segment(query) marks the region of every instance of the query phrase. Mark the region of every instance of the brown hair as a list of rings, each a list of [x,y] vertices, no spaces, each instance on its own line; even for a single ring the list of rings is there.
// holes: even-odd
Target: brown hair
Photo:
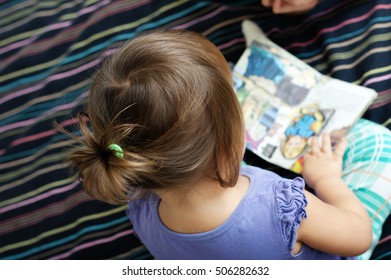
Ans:
[[[91,86],[88,101],[88,114],[80,114],[79,119],[82,136],[77,140],[82,144],[70,155],[70,162],[77,170],[87,192],[96,199],[114,204],[124,203],[144,192],[162,188],[171,188],[208,178],[216,179],[222,187],[231,187],[236,184],[243,153],[244,130],[240,106],[232,86],[232,80],[229,67],[219,49],[200,34],[182,30],[154,31],[134,38],[108,58],[97,71]],[[120,145],[123,150],[124,158],[119,157],[108,146],[114,143]],[[92,131],[88,127],[88,116],[91,121]]]

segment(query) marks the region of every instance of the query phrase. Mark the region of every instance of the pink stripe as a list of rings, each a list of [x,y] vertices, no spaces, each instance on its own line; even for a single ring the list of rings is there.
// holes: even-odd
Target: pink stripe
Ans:
[[[37,91],[43,88],[44,86],[53,81],[63,79],[79,73],[91,68],[92,68],[97,65],[101,62],[103,57],[100,57],[84,65],[69,71],[50,76],[45,80],[41,83],[36,85],[14,93],[6,95],[6,96],[0,99],[0,104],[3,104],[12,99],[21,96],[25,95],[29,93]],[[103,56],[105,55],[104,53]]]
[[[381,107],[385,105],[389,104],[391,99],[389,97],[388,99],[377,102],[372,104],[368,109],[369,110],[370,110]],[[382,92],[378,92],[378,96],[387,96],[391,94],[391,89],[383,91]]]
[[[66,192],[72,189],[79,184],[79,181],[76,181],[71,184],[67,186],[53,190],[24,201],[22,201],[18,203],[12,204],[8,206],[1,208],[0,209],[0,214],[28,205],[44,199],[50,197],[50,196]]]
[[[10,57],[5,60],[3,64],[6,65],[12,63],[18,59],[23,57],[30,56],[39,53],[43,51],[39,49],[40,45],[45,45],[45,49],[52,48],[57,46],[68,42],[73,40],[74,38],[78,36],[78,29],[84,29],[114,14],[119,11],[113,9],[108,12],[103,14],[103,16],[94,18],[89,22],[75,26],[66,30],[66,34],[60,34],[56,37],[42,40],[35,42],[35,46],[28,49],[30,52],[17,53],[16,55]],[[125,12],[123,11],[131,10],[148,3],[152,1],[149,0],[141,2],[138,2],[131,6],[125,8],[121,7],[120,12]],[[57,37],[64,38],[62,40]],[[36,46],[39,48],[34,48]]]
[[[75,207],[83,203],[91,200],[90,196],[82,196],[83,191],[79,191],[65,200],[65,201],[62,200],[59,202],[51,204],[49,206],[41,208],[27,214],[23,214],[5,221],[0,224],[0,235],[3,235],[7,233],[31,226],[32,225],[37,224],[44,220],[54,216],[62,214],[66,212],[70,209]],[[38,214],[43,213],[38,219],[32,220],[30,218]],[[68,203],[67,207],[62,206]],[[20,222],[20,219],[23,219],[23,223]],[[5,229],[6,225],[8,227]]]
[[[381,107],[390,103],[391,102],[389,102],[385,101],[387,102],[376,103],[370,106],[368,109],[369,110],[375,109]]]
[[[381,107],[390,103],[391,102],[390,100],[386,100],[386,101],[375,103],[371,105],[368,109],[370,110]]]
[[[371,105],[368,109],[369,110],[375,109],[381,107],[390,103],[391,102],[384,101],[386,102],[376,103]]]
[[[370,84],[376,83],[381,81],[388,80],[391,78],[391,74],[388,74],[388,75],[376,77],[368,80],[362,85],[367,86]]]
[[[4,65],[8,65],[21,58],[41,53],[43,50],[39,49],[40,45],[44,45],[46,49],[53,48],[59,45],[60,45],[64,44],[73,39],[79,35],[75,32],[70,36],[66,36],[66,34],[61,34],[61,32],[58,36],[47,39],[44,39],[36,42],[31,45],[30,48],[24,50],[16,53],[16,54],[7,58],[2,64]],[[54,44],[50,44],[52,40]],[[62,38],[64,39],[59,39],[58,37]],[[70,29],[66,30],[69,32]],[[29,52],[25,51],[28,50]]]
[[[39,36],[43,34],[43,33],[34,36],[28,39],[15,43],[3,48],[4,49],[0,49],[0,54],[2,54],[16,48],[19,48],[24,46],[29,45]],[[109,3],[111,2],[106,0],[94,5],[90,7],[85,8],[81,10],[80,10],[79,14],[82,15],[92,12],[96,10],[100,7]],[[65,28],[71,25],[73,23],[70,21],[66,21],[68,22],[59,23],[51,25],[48,29],[44,30],[45,32],[52,31],[58,29]]]
[[[382,9],[387,9],[391,8],[391,4],[379,4],[365,14],[359,17],[349,19],[335,26],[328,28],[323,29],[318,32],[318,33],[313,39],[306,42],[297,42],[287,46],[284,48],[288,50],[295,47],[305,47],[315,42],[322,34],[334,31],[339,29],[349,24],[355,23],[357,22],[364,21],[369,17],[376,11]]]
[[[79,14],[82,15],[83,15],[94,12],[96,10],[99,8],[108,4],[110,4],[111,1],[107,0],[105,1],[101,1],[96,4],[89,7],[83,8],[85,9],[80,10]]]
[[[66,110],[72,108],[77,105],[80,101],[80,99],[84,99],[87,94],[87,92],[86,92],[81,95],[74,101],[71,103],[64,105],[58,106],[42,115],[36,118],[27,120],[25,121],[14,123],[11,124],[0,128],[0,133],[9,130],[25,126],[29,126],[39,121],[49,115],[53,112],[56,112],[62,110]]]
[[[378,243],[379,244],[383,243],[389,240],[391,240],[391,235],[388,236],[380,240]]]
[[[324,15],[326,15],[335,10],[339,10],[340,7],[343,6],[343,2],[340,3],[331,7],[327,10],[324,10],[314,14],[309,17],[308,17],[307,21],[311,20],[312,19],[320,17]],[[290,28],[293,30],[297,28],[295,27]]]
[[[219,49],[221,50],[229,47],[237,43],[241,43],[245,41],[245,39],[243,38],[236,38],[238,39],[234,39],[224,44],[218,46]]]
[[[23,138],[18,139],[11,143],[10,147],[14,146],[27,142],[36,140],[42,138],[50,136],[55,134],[56,132],[56,130],[54,129],[51,130],[42,132],[42,133],[37,134],[33,135]]]
[[[218,14],[223,11],[228,9],[228,7],[226,6],[221,6],[221,7],[214,11],[199,18],[193,20],[189,22],[175,27],[175,29],[185,29],[193,25],[202,21],[210,18],[217,15]]]
[[[386,90],[381,92],[378,92],[378,94],[379,96],[391,94],[391,89]]]
[[[343,4],[343,2],[339,4],[334,6],[333,6],[327,10],[322,11],[318,13],[314,14],[309,17],[298,26],[291,27],[283,29],[278,28],[276,27],[272,28],[266,33],[268,36],[273,33],[287,32],[291,31],[300,30],[306,23],[307,22],[314,18],[317,18],[326,14],[328,14],[335,10],[338,10]]]
[[[18,139],[14,141],[10,144],[10,147],[13,147],[21,144],[24,143],[53,135],[57,133],[58,131],[57,129],[54,129],[46,131],[36,134],[32,135],[22,138]],[[59,124],[63,127],[68,125],[77,123],[79,121],[78,120],[74,118],[65,121]]]
[[[71,250],[62,254],[51,257],[50,260],[57,259],[64,259],[68,257],[74,253],[81,250],[94,246],[101,244],[107,243],[119,238],[127,235],[131,235],[133,232],[133,230],[127,230],[116,234],[111,237],[101,239],[89,242],[75,247]]]
[[[12,50],[18,48],[28,45],[29,45],[34,41],[40,36],[44,33],[39,33],[41,34],[37,34],[29,38],[12,44],[0,49],[0,54],[2,54]],[[53,31],[53,30],[66,28],[67,27],[71,25],[72,23],[71,21],[67,21],[65,22],[59,23],[51,25],[50,27],[45,30],[45,32]]]

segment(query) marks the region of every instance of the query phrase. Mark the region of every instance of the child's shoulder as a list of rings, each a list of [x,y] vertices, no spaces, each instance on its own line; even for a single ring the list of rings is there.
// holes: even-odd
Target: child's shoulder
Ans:
[[[250,177],[262,177],[266,179],[283,179],[282,177],[277,174],[273,172],[256,166],[246,165],[241,167],[241,175],[247,176]]]
[[[249,178],[250,179],[251,185],[255,185],[270,186],[274,185],[274,184],[286,179],[271,171],[267,170],[254,166],[246,165],[248,166],[245,166],[241,167],[241,175]]]
[[[271,193],[280,196],[281,192],[288,196],[292,192],[304,192],[305,182],[301,177],[297,177],[293,179],[284,178],[274,172],[257,167],[248,165],[241,168],[241,175],[250,178],[250,185],[251,193],[257,195]]]
[[[129,214],[130,213],[138,211],[150,212],[151,213],[157,209],[157,207],[160,201],[160,198],[155,194],[151,192],[132,200],[128,203],[126,212]]]

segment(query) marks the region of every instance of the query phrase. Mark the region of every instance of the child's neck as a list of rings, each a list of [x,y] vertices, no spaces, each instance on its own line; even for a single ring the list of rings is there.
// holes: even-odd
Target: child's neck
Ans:
[[[161,200],[159,207],[159,214],[162,221],[168,228],[174,231],[182,233],[198,233],[212,230],[225,222],[235,210],[246,193],[249,187],[249,178],[240,176],[236,185],[232,188],[224,188],[219,185],[217,181],[203,181],[196,184],[190,188],[179,188],[175,190],[157,192]]]

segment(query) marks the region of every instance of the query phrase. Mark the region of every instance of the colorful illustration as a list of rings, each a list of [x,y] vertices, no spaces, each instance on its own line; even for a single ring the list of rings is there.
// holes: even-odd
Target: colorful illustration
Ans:
[[[234,85],[243,113],[243,117],[246,130],[246,144],[248,149],[267,161],[298,173],[302,173],[303,163],[303,158],[308,146],[308,139],[315,135],[321,134],[324,130],[329,132],[332,138],[332,143],[337,142],[341,135],[344,135],[357,118],[376,96],[376,92],[367,88],[357,86],[323,75],[271,41],[266,36],[258,36],[245,51],[233,68]]]
[[[333,147],[341,140],[341,138],[345,136],[351,127],[349,126],[345,127],[343,127],[339,129],[335,129],[330,132],[332,148]],[[296,173],[301,174],[303,170],[304,156],[303,154],[297,158],[290,168],[290,170],[291,170]]]
[[[251,48],[251,52],[249,56],[249,62],[244,76],[248,77],[252,76],[263,77],[269,80],[274,81],[277,85],[281,81],[285,74],[285,66],[271,54],[263,49],[253,45]]]
[[[296,173],[301,174],[302,174],[303,170],[304,161],[304,157],[303,155],[299,157],[293,164],[290,169],[291,170]]]
[[[264,88],[270,94],[281,100],[291,106],[297,106],[304,101],[308,94],[310,89],[317,83],[320,77],[306,70],[278,55],[278,50],[270,46],[267,48],[254,43],[249,49],[248,62],[243,74],[245,78],[250,79],[255,82],[256,86]],[[237,88],[243,87],[243,84],[238,84]],[[271,88],[270,84],[274,84]]]
[[[247,146],[252,149],[257,148],[264,138],[275,134],[280,126],[277,121],[279,109],[278,103],[271,103],[269,92],[263,88],[255,86],[249,79],[245,79],[245,83],[237,91],[237,95],[242,108],[246,129]]]
[[[296,158],[302,154],[306,148],[308,139],[315,135],[319,135],[322,129],[328,120],[331,116],[333,110],[320,110],[317,105],[311,104],[301,109],[294,117],[291,124],[290,124],[285,131],[285,139],[282,145],[282,153],[286,159],[292,159]],[[325,114],[327,111],[327,115]]]

